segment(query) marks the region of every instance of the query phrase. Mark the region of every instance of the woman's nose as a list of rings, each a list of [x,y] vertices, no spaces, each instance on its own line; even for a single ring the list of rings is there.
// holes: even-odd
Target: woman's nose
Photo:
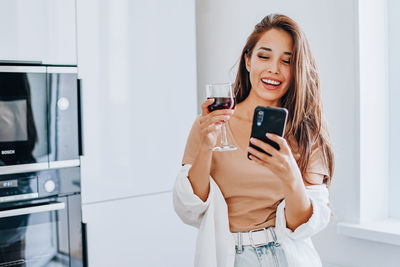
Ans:
[[[271,62],[267,67],[267,72],[277,74],[279,74],[279,64],[276,62]]]

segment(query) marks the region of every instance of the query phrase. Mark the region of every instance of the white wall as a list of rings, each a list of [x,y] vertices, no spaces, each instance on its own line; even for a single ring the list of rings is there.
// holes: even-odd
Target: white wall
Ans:
[[[389,173],[388,155],[389,137],[388,131],[389,125],[388,111],[389,97],[387,85],[387,52],[386,11],[385,1],[367,0],[359,2],[358,6],[359,30],[359,55],[360,61],[359,65],[360,83],[360,134],[360,168],[360,193],[360,223],[367,222],[373,220],[381,220],[386,218],[388,214],[388,192],[387,188]],[[375,141],[380,139],[380,143]],[[371,195],[376,196],[371,199]]]
[[[286,14],[298,22],[308,37],[319,67],[323,91],[324,111],[332,139],[336,160],[335,174],[331,190],[331,200],[333,208],[334,216],[328,228],[314,238],[314,242],[324,262],[331,265],[356,267],[381,266],[384,258],[385,266],[398,266],[398,259],[399,247],[345,237],[336,234],[336,223],[341,221],[350,222],[358,222],[360,206],[359,184],[359,116],[358,51],[357,24],[358,20],[357,7],[357,0],[331,0],[327,1],[309,0],[298,1],[294,0],[276,1],[255,0],[243,1],[221,0],[217,1],[207,0],[197,0],[197,67],[199,104],[204,100],[204,84],[211,82],[234,81],[234,73],[230,72],[230,68],[237,62],[247,37],[251,32],[254,26],[266,15],[273,12]]]
[[[400,155],[397,150],[400,146],[400,139],[398,138],[400,130],[400,121],[398,117],[400,113],[400,107],[397,102],[400,98],[400,94],[398,78],[400,57],[400,52],[398,48],[400,47],[400,33],[399,29],[400,21],[399,13],[400,7],[400,1],[392,0],[387,0],[388,10],[388,39],[389,45],[388,50],[389,84],[390,96],[389,102],[390,108],[389,113],[391,125],[390,126],[390,156],[390,182],[389,189],[390,199],[389,203],[391,203],[389,216],[400,219],[400,209],[398,205],[400,201],[400,196],[397,192],[400,187],[400,179],[398,178],[400,171]]]

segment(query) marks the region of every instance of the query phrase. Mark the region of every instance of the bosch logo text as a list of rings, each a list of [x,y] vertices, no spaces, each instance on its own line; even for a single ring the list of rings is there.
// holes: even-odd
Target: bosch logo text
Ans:
[[[10,155],[15,154],[15,150],[2,150],[1,153],[3,155]]]

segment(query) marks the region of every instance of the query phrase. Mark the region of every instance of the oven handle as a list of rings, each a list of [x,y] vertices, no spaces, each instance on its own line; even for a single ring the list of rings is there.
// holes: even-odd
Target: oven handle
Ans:
[[[84,151],[83,134],[83,116],[82,111],[83,113],[82,106],[82,101],[83,103],[82,94],[82,79],[77,79],[77,87],[78,93],[77,91],[78,99],[78,128],[79,148],[79,155],[82,156],[84,155]]]
[[[0,218],[5,218],[15,216],[26,215],[34,213],[53,211],[65,209],[65,203],[63,202],[52,202],[52,203],[44,205],[40,205],[31,207],[27,207],[15,209],[10,210],[0,211]]]

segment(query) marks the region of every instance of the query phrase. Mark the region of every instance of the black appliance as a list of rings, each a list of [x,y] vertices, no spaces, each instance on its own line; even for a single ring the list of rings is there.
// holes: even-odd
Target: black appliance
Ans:
[[[80,178],[80,167],[73,168],[62,168],[30,173],[1,175],[0,180],[0,266],[18,266],[37,267],[50,266],[54,267],[75,266],[84,266],[84,260],[81,215]]]
[[[79,103],[79,91],[77,79],[77,68],[73,67],[35,65],[31,66],[13,65],[0,65],[0,174],[35,171],[63,167],[72,167],[80,165],[79,157],[81,145],[79,132],[80,128]]]
[[[80,109],[80,89],[76,66],[61,66],[34,64],[0,64],[0,267],[11,266],[46,267],[87,266],[85,243],[86,233],[81,214],[80,159],[82,152]]]

